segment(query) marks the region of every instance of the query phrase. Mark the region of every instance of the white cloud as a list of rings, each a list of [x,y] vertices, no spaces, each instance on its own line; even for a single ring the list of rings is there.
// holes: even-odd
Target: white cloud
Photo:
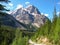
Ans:
[[[56,3],[60,5],[60,2]]]
[[[24,5],[18,4],[16,9],[22,8],[23,6]]]
[[[13,9],[14,8],[12,3],[8,3],[7,8],[8,9]]]
[[[43,15],[44,15],[44,13],[40,13]]]
[[[44,13],[46,14],[42,13],[41,14],[46,16],[47,18],[48,16],[48,14]]]
[[[11,12],[13,11],[10,11],[6,13],[10,14],[13,13]]]
[[[44,14],[44,15],[48,17],[48,14]]]
[[[7,9],[11,10],[15,7],[11,6],[13,7],[9,6],[8,5]]]
[[[12,7],[14,5],[12,3],[8,3],[10,4],[8,5]]]
[[[26,5],[29,5],[31,3],[29,2],[25,2]]]
[[[57,12],[57,14],[58,16],[60,12]]]

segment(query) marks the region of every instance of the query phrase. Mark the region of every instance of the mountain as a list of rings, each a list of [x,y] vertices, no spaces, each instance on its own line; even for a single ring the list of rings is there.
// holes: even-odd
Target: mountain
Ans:
[[[32,5],[28,5],[28,7],[26,9],[29,13],[40,14],[39,10],[34,6]]]
[[[23,23],[26,24],[30,24],[34,26],[39,27],[45,23],[47,19],[47,17],[43,15],[42,16],[38,9],[34,6],[33,5],[29,5],[29,6],[26,7],[28,8],[21,8],[17,9],[10,14],[13,15],[14,19],[15,17],[17,21],[18,19],[18,21]]]
[[[2,25],[9,26],[17,28],[18,27],[22,29],[26,29],[26,25],[18,21],[12,16],[6,13],[4,13],[0,12],[0,24]]]

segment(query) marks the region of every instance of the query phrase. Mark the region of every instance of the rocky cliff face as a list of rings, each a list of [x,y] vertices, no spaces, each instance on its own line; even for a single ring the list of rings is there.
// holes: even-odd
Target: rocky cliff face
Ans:
[[[34,6],[32,5],[30,5],[26,8],[20,8],[12,12],[11,15],[13,15],[13,17],[15,17],[18,21],[23,23],[26,24],[32,24],[34,26],[40,27],[42,25],[46,22],[47,17],[43,15],[42,16],[38,9]]]
[[[25,29],[24,24],[23,24],[15,19],[14,17],[8,14],[4,13],[0,13],[0,25],[11,26],[12,27],[16,27],[17,28],[18,27],[22,29]]]

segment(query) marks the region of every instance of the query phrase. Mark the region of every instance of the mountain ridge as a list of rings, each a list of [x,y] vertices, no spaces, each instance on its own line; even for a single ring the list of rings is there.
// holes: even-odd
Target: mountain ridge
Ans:
[[[6,13],[1,13],[0,11],[0,24],[3,25],[12,27],[17,28],[19,27],[21,29],[26,29],[26,25],[22,23],[17,20],[11,15]],[[24,27],[24,25],[25,25],[25,26]]]
[[[47,17],[41,14],[38,9],[34,6],[33,5],[29,5],[27,8],[23,8],[23,7],[20,8],[15,11],[14,11],[10,14],[15,18],[17,19],[15,20],[19,20],[18,21],[23,23],[26,24],[30,24],[30,23],[34,26],[39,27],[45,23],[47,19]]]

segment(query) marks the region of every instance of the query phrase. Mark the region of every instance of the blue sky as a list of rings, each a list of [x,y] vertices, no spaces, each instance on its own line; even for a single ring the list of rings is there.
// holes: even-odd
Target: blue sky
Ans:
[[[54,8],[54,3],[55,3],[57,11],[58,12],[59,12],[60,6],[60,0],[9,0],[12,2],[8,4],[7,3],[7,8],[11,10],[14,10],[18,7],[16,6],[20,7],[18,6],[23,7],[25,7],[30,4],[31,4],[38,8],[40,12],[45,14],[49,19],[52,19],[53,15],[52,16]]]

